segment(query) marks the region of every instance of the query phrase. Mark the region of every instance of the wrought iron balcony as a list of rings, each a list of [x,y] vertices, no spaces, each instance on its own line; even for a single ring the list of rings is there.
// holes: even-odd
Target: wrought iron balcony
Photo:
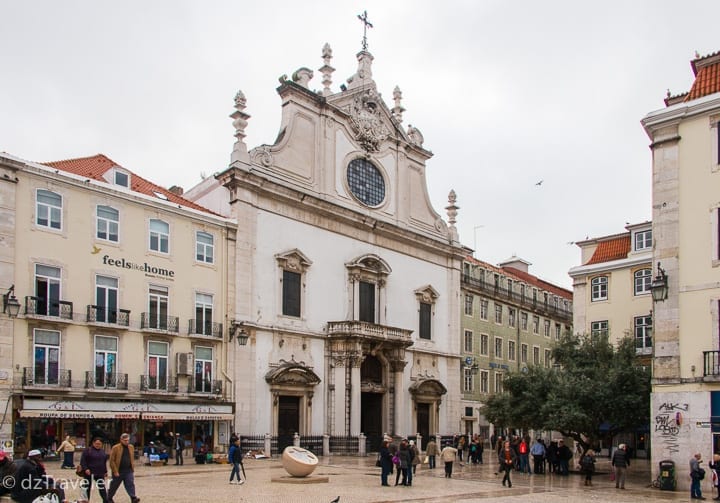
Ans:
[[[90,389],[107,389],[128,390],[128,374],[109,373],[90,371],[86,371],[85,380],[85,388]]]
[[[223,332],[223,324],[209,321],[205,321],[197,319],[190,319],[188,326],[188,334],[191,335],[205,336],[218,338],[222,338]]]
[[[71,302],[54,299],[50,299],[32,296],[25,296],[25,314],[28,316],[46,316],[69,320],[73,320],[73,303]]]
[[[178,380],[177,376],[169,376],[164,379],[157,376],[141,375],[140,378],[140,390],[146,392],[155,392],[178,393]]]
[[[162,331],[174,333],[178,333],[179,325],[179,318],[170,316],[166,317],[157,316],[150,313],[141,313],[141,329]]]
[[[370,339],[400,342],[412,344],[411,335],[413,331],[410,330],[386,326],[368,322],[352,321],[336,321],[328,322],[328,336],[333,337],[343,337],[352,336]]]
[[[203,393],[221,395],[222,393],[222,380],[196,379],[195,377],[191,377],[188,381],[188,393]]]
[[[715,350],[715,351],[703,351],[704,361],[704,376],[720,376],[720,351]]]
[[[22,387],[61,387],[68,388],[72,386],[71,371],[70,369],[45,368],[23,367]]]
[[[128,327],[129,325],[130,311],[123,309],[109,309],[103,306],[89,305],[87,307],[87,316],[86,321],[89,323],[105,323],[118,325]]]

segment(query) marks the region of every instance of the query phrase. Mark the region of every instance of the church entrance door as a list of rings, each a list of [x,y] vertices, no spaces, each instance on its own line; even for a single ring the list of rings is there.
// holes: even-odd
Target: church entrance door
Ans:
[[[278,413],[278,453],[281,454],[286,447],[293,445],[293,437],[295,433],[300,431],[299,430],[300,397],[296,396],[279,396]]]
[[[371,452],[379,451],[383,437],[382,424],[382,420],[383,416],[382,411],[383,394],[377,393],[363,392],[361,396],[361,430],[366,436],[369,444],[368,449]]]
[[[430,403],[417,403],[417,432],[421,434],[425,442],[427,442],[429,438],[430,428]]]

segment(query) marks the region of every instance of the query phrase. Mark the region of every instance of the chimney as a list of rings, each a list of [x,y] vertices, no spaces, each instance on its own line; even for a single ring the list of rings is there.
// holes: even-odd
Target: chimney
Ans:
[[[176,185],[172,185],[168,190],[170,192],[178,196],[182,196],[184,192],[184,189],[181,187]]]

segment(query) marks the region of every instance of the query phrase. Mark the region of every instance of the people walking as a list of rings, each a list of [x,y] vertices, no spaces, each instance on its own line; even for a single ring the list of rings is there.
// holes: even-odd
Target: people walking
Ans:
[[[83,451],[80,460],[80,465],[82,472],[83,479],[81,483],[81,488],[84,501],[89,501],[91,495],[93,484],[97,484],[99,494],[103,503],[108,503],[108,497],[106,485],[108,455],[104,452],[102,438],[96,436],[92,440],[90,446]]]
[[[176,432],[174,441],[175,457],[175,465],[183,465],[184,463],[183,455],[183,451],[185,447],[185,443],[183,438],[180,433]]]
[[[440,452],[436,442],[435,437],[431,437],[426,447],[426,454],[428,457],[428,468],[433,470],[436,466],[436,456],[440,454]]]
[[[501,468],[504,473],[502,484],[504,486],[512,487],[510,473],[516,462],[517,456],[511,446],[509,441],[505,441],[503,449],[499,452],[498,458]]]
[[[614,468],[615,472],[615,488],[625,489],[626,473],[630,463],[625,444],[620,444],[612,455],[611,464]]]
[[[705,470],[700,465],[703,461],[700,453],[696,453],[690,460],[689,464],[690,468],[691,485],[690,487],[691,499],[698,499],[703,500],[707,498],[702,496],[701,484],[701,480],[703,480],[705,475]]]
[[[720,500],[720,454],[713,454],[713,461],[708,464],[709,468],[713,470],[714,475],[712,478],[714,484],[717,488],[718,494],[713,500]]]
[[[580,462],[580,466],[582,471],[585,475],[585,486],[592,486],[592,477],[594,473],[595,469],[595,465],[596,457],[595,453],[592,449],[588,449],[582,457]]]
[[[65,439],[60,445],[57,450],[57,454],[63,453],[63,461],[61,465],[61,469],[69,468],[72,469],[75,467],[74,462],[74,454],[76,445],[72,440],[70,435],[66,435]]]
[[[453,464],[459,451],[448,442],[443,449],[440,454],[441,459],[445,465],[445,478],[452,478]]]
[[[232,468],[229,481],[230,484],[233,484],[234,476],[237,475],[237,484],[241,485],[245,482],[241,477],[240,473],[241,469],[242,459],[242,451],[240,447],[240,440],[236,438],[233,444],[230,448],[228,455],[228,461],[232,464]]]
[[[416,468],[421,462],[420,456],[420,452],[412,439],[409,442],[409,449],[411,452],[411,474],[413,477],[416,473]]]
[[[388,476],[392,471],[393,468],[392,455],[389,447],[390,443],[386,440],[384,440],[381,446],[379,453],[381,472],[381,486],[389,486],[388,480]]]
[[[41,461],[42,453],[37,448],[29,451],[25,460],[19,460],[13,483],[12,492],[12,500],[21,503],[30,503],[39,497],[51,493],[57,495],[61,503],[67,503],[63,487],[47,474],[46,469]]]
[[[544,474],[544,460],[546,453],[545,445],[542,438],[537,438],[535,442],[530,449],[530,454],[533,459],[533,472],[536,474]]]
[[[526,473],[530,474],[531,472],[529,464],[529,437],[525,437],[521,439],[518,445],[519,461],[519,469],[520,473],[524,474]]]
[[[573,456],[572,452],[568,446],[566,446],[563,439],[558,439],[557,457],[557,461],[560,475],[567,476],[569,475],[569,461]]]
[[[400,444],[398,455],[400,462],[399,469],[402,475],[401,485],[406,486],[412,486],[412,454],[407,439],[403,439]],[[397,484],[397,478],[396,480],[396,486]]]
[[[122,483],[131,500],[131,503],[139,503],[141,499],[136,496],[134,480],[134,446],[129,443],[129,434],[123,433],[120,438],[120,442],[113,446],[110,453],[109,462],[112,478],[108,493],[108,503],[113,503],[113,498]]]

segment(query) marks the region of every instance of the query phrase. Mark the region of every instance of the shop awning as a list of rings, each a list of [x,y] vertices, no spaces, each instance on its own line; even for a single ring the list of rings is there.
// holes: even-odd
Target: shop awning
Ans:
[[[20,417],[27,418],[42,418],[65,419],[138,419],[141,415],[137,412],[105,411],[73,410],[45,410],[23,409],[19,411]]]
[[[142,412],[142,420],[153,421],[167,421],[171,420],[194,421],[232,421],[234,418],[233,414],[221,413],[183,413],[161,412]]]

